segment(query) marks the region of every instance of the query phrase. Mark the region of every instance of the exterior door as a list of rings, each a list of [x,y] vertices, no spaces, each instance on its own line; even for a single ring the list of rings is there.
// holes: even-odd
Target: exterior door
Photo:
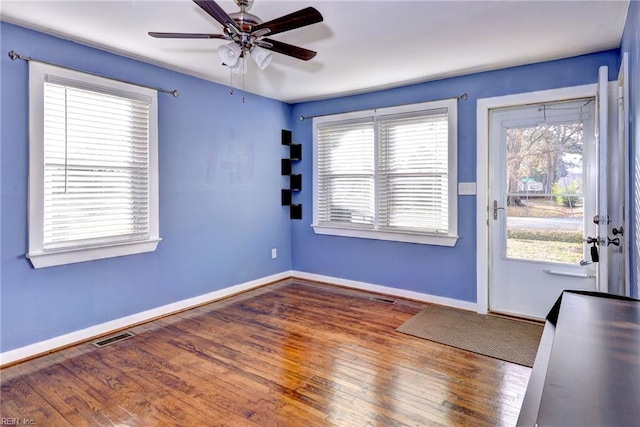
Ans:
[[[617,132],[609,132],[609,144],[611,148],[609,155],[609,170],[608,179],[609,195],[608,200],[610,220],[607,243],[612,243],[608,245],[608,292],[616,294],[630,296],[630,273],[628,264],[629,242],[628,227],[625,219],[629,217],[629,167],[628,162],[629,144],[628,140],[629,130],[628,101],[629,95],[628,72],[628,55],[624,53],[617,82],[609,83],[609,130]]]
[[[598,287],[599,291],[622,295],[629,295],[626,259],[628,241],[625,237],[625,233],[628,229],[625,224],[628,199],[628,176],[626,156],[628,149],[626,124],[628,120],[625,103],[628,98],[628,84],[625,77],[629,70],[624,59],[617,82],[608,82],[608,67],[601,67],[599,71],[598,90],[596,100],[597,113],[596,132],[598,148],[598,162],[599,172],[597,212],[594,218],[594,232],[599,241]]]
[[[563,289],[595,290],[599,263],[591,262],[600,255],[600,241],[584,242],[589,237],[597,238],[592,222],[600,200],[597,183],[599,158],[595,138],[596,98],[587,98],[567,101],[492,110],[490,114],[489,231],[489,311],[543,319]]]

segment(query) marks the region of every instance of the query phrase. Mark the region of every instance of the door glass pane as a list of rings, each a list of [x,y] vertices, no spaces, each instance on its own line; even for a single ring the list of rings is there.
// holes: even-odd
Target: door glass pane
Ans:
[[[579,122],[558,124],[542,124],[531,127],[507,129],[507,237],[506,258],[536,261],[577,264],[584,258],[583,237],[584,212],[583,145],[583,124]]]

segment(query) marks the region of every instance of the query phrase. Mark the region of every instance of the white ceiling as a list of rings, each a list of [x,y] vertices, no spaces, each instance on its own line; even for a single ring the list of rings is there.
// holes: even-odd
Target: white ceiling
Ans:
[[[402,0],[386,1],[358,0],[341,1],[257,0],[250,12],[267,21],[309,6],[316,7],[324,17],[324,22],[273,36],[276,40],[301,46],[319,52],[315,58],[307,62],[276,54],[268,69],[261,71],[251,62],[244,80],[244,90],[287,102],[314,100],[495,69],[574,56],[619,47],[628,8],[629,0],[619,1],[451,1]],[[147,31],[219,33],[221,26],[191,0],[90,0],[60,1],[0,0],[0,15],[2,20],[227,85],[231,82],[229,70],[222,66],[216,51],[226,41],[201,39],[183,40],[155,39],[148,36]],[[219,5],[229,13],[239,10],[233,1],[218,1]],[[242,88],[242,78],[235,75],[234,85]]]

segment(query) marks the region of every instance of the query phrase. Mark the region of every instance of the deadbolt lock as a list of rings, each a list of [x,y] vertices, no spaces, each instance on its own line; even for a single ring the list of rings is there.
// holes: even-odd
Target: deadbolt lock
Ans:
[[[604,215],[595,215],[593,218],[593,223],[596,224],[600,224],[600,222],[606,223],[607,224],[611,223],[611,221],[608,216]]]

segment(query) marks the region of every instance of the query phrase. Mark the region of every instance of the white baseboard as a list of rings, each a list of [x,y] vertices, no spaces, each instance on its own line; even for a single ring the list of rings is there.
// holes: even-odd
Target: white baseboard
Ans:
[[[400,297],[462,309],[472,311],[476,311],[477,306],[476,303],[412,291],[378,285],[357,281],[299,271],[291,271],[292,278],[322,282],[367,291]]]
[[[65,347],[86,341],[160,317],[178,312],[256,288],[264,285],[291,277],[291,271],[286,271],[240,284],[239,284],[199,296],[190,298],[100,324],[15,349],[0,353],[0,367],[49,353]]]
[[[100,324],[15,349],[0,353],[0,368],[18,362],[53,352],[72,345],[84,342],[161,317],[165,316],[195,307],[275,282],[289,278],[316,281],[345,287],[443,305],[473,311],[477,310],[475,303],[411,291],[329,276],[290,270],[229,287],[199,296],[183,300]]]

